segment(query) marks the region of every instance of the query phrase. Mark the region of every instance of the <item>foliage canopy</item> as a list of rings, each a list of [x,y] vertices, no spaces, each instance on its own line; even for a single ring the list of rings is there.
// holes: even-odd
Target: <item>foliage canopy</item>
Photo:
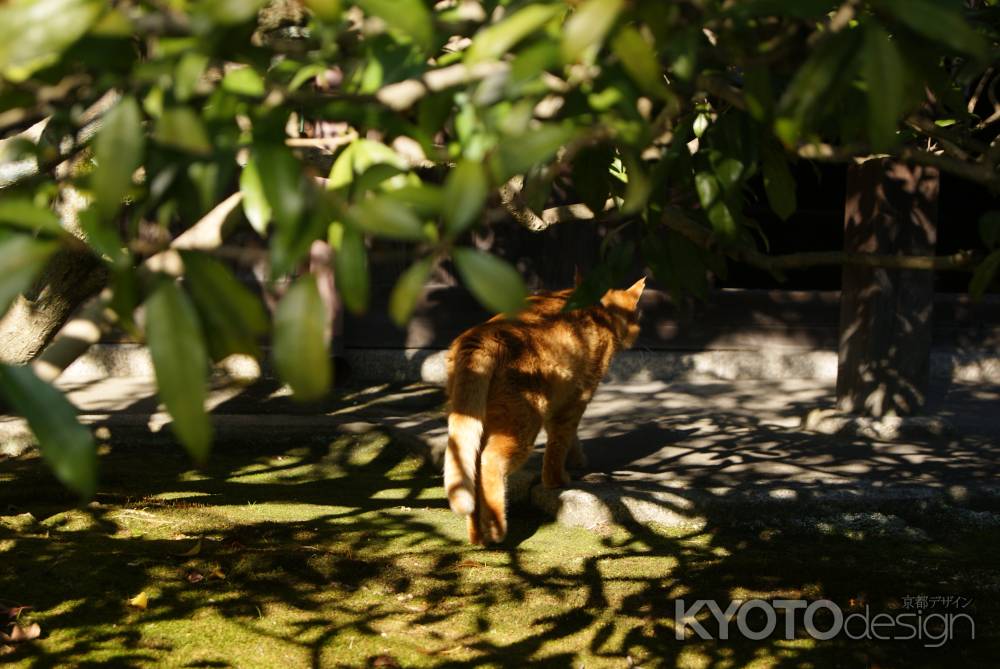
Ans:
[[[790,162],[800,158],[846,162],[878,153],[943,169],[995,189],[1000,186],[995,65],[1000,15],[996,0],[845,0],[575,0],[530,2],[511,0],[308,0],[267,4],[262,0],[119,0],[13,0],[0,13],[0,238],[0,313],[6,310],[61,245],[82,249],[103,259],[112,277],[106,299],[119,321],[149,341],[161,392],[179,439],[198,460],[207,456],[211,435],[203,407],[208,362],[236,353],[259,355],[257,340],[272,328],[276,368],[300,397],[320,396],[328,386],[322,308],[312,277],[299,278],[280,303],[272,327],[254,298],[213,255],[241,256],[222,236],[245,222],[265,241],[272,279],[295,273],[315,239],[328,240],[338,252],[334,270],[349,310],[369,308],[368,242],[373,236],[410,244],[414,263],[399,279],[387,308],[398,323],[406,322],[435,263],[450,256],[472,293],[493,311],[515,311],[527,294],[518,273],[503,260],[470,248],[465,233],[495,212],[535,230],[566,220],[595,218],[641,228],[642,245],[607,244],[605,262],[592,269],[574,299],[578,305],[596,299],[637,253],[668,289],[703,296],[709,271],[722,274],[731,260],[765,260],[756,223],[743,214],[749,180],[760,174],[771,209],[785,219],[798,208]],[[74,425],[71,408],[27,369],[2,368],[4,397],[30,421],[62,481],[86,495],[93,490],[92,446]],[[982,291],[1000,262],[996,251],[981,264],[972,288]],[[85,198],[73,222],[57,215],[71,192]],[[1000,229],[995,215],[982,222],[983,238],[992,249]],[[141,332],[132,314],[143,304],[146,316]]]

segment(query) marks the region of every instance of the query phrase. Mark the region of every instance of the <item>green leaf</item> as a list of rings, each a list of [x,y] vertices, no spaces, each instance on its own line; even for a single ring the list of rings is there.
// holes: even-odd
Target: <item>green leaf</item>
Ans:
[[[537,31],[555,17],[564,11],[561,6],[550,4],[529,4],[508,16],[499,22],[481,30],[473,38],[472,43],[466,52],[466,62],[471,64],[498,59],[508,53],[518,43],[528,36]]]
[[[323,237],[336,214],[317,197],[316,207],[292,224],[275,226],[270,238],[271,276],[280,276],[293,272],[307,254],[313,242]]]
[[[200,0],[196,6],[200,13],[206,16],[215,22],[222,24],[235,24],[247,22],[257,17],[258,10],[265,4],[266,0]]]
[[[25,235],[14,235],[0,240],[0,315],[4,314],[17,296],[29,288],[37,275],[44,267],[48,259],[59,247],[58,243],[50,241],[39,241]]]
[[[163,279],[146,301],[146,329],[147,343],[154,367],[159,395],[173,421],[170,428],[196,462],[202,464],[207,460],[212,440],[212,426],[205,409],[206,392],[206,377],[209,362],[196,311],[189,300],[172,280]]]
[[[253,229],[262,237],[266,236],[267,227],[271,220],[272,211],[265,195],[260,175],[255,158],[251,157],[241,172],[240,181],[240,189],[243,195],[242,205],[245,214]]]
[[[972,27],[963,14],[962,2],[939,2],[935,0],[878,0],[878,4],[887,8],[895,17],[914,31],[932,40],[945,45],[958,52],[968,54],[982,60],[986,59],[988,46],[985,38]]]
[[[41,453],[57,478],[65,485],[87,499],[93,496],[96,488],[97,468],[96,448],[90,431],[78,422],[76,409],[61,392],[39,379],[29,367],[17,367],[0,364],[0,394],[16,413],[24,417],[38,440]]]
[[[307,401],[319,399],[327,393],[332,379],[330,354],[325,334],[328,314],[320,295],[315,277],[310,274],[297,279],[279,303],[275,313],[273,348],[274,362],[279,375],[290,387],[296,400]]]
[[[714,173],[724,192],[731,193],[740,185],[744,172],[744,166],[742,162],[735,158],[727,156],[716,150],[712,150],[709,154],[709,158]]]
[[[418,185],[410,185],[384,193],[381,197],[396,201],[407,207],[417,216],[423,219],[436,218],[444,208],[445,204],[443,189],[433,184],[422,183]]]
[[[854,72],[847,66],[856,55],[860,30],[844,30],[823,38],[806,61],[801,65],[779,101],[774,129],[784,143],[790,145],[796,143],[808,123],[814,115],[828,108],[829,94],[836,85],[850,82]]]
[[[969,289],[971,295],[976,302],[981,299],[985,291],[993,280],[1000,266],[1000,250],[996,250],[991,253],[976,269],[970,282]]]
[[[355,174],[354,167],[354,154],[356,143],[351,143],[344,148],[337,156],[331,168],[326,186],[328,190],[335,190],[347,187],[353,182]]]
[[[721,188],[717,179],[713,174],[707,172],[699,172],[695,174],[695,187],[702,207],[707,209],[718,200]]]
[[[391,239],[414,241],[425,240],[425,236],[423,224],[410,208],[401,202],[384,197],[367,199],[352,207],[349,213],[349,218],[362,229],[373,234]]]
[[[726,11],[744,21],[752,18],[773,16],[806,19],[817,19],[827,14],[836,5],[830,0],[743,0],[740,2],[731,4]]]
[[[1000,211],[991,211],[982,215],[978,223],[978,229],[981,238],[988,248],[993,249],[1000,245]]]
[[[612,49],[619,59],[622,66],[635,83],[646,92],[660,98],[671,98],[672,95],[664,82],[664,74],[657,57],[652,47],[634,27],[627,25],[620,27],[612,41]]]
[[[566,302],[563,311],[570,311],[588,307],[598,302],[610,288],[616,287],[622,280],[634,259],[635,245],[629,240],[622,240],[616,236],[609,236],[601,246],[602,257],[596,265],[588,269],[583,279],[577,286]]]
[[[700,138],[704,135],[708,128],[710,123],[710,120],[707,114],[702,113],[697,115],[693,122],[692,127],[695,137]]]
[[[363,9],[366,14],[379,17],[388,25],[411,37],[416,44],[425,52],[430,52],[434,47],[435,38],[431,13],[422,0],[358,0],[357,4]]]
[[[354,183],[357,176],[366,173],[373,167],[380,165],[386,165],[395,168],[400,173],[408,171],[409,167],[405,159],[398,154],[391,148],[380,142],[366,139],[357,139],[341,151],[334,162],[329,175],[327,186],[327,190],[336,190],[344,188]]]
[[[475,222],[486,201],[489,190],[489,183],[482,164],[466,160],[461,162],[449,173],[444,185],[445,226],[448,236],[454,238]]]
[[[390,191],[395,187],[399,187],[407,182],[406,172],[392,165],[382,163],[374,165],[358,176],[354,183],[352,194],[355,199],[370,191],[378,191],[383,190]]]
[[[109,286],[112,290],[112,298],[109,306],[118,317],[118,326],[134,338],[141,339],[142,335],[135,322],[134,313],[141,299],[140,279],[136,270],[129,266],[121,268],[112,266],[109,278]]]
[[[485,306],[495,312],[502,313],[515,313],[523,308],[528,293],[522,278],[515,268],[502,259],[484,252],[468,248],[455,248],[452,253],[455,264],[463,281],[476,298]]]
[[[119,8],[112,8],[103,14],[100,19],[93,27],[91,31],[91,35],[103,38],[113,38],[130,39],[134,33],[135,28],[129,17]]]
[[[238,95],[250,97],[260,97],[264,95],[265,91],[265,85],[263,80],[257,72],[250,67],[241,67],[227,72],[222,81],[222,88],[226,91]]]
[[[792,175],[783,151],[771,141],[765,141],[762,146],[762,152],[763,162],[762,167],[765,190],[769,203],[774,212],[783,220],[787,220],[797,209],[796,183]]]
[[[725,237],[734,237],[737,231],[737,226],[736,221],[729,206],[724,201],[718,201],[708,208],[707,212],[708,218],[714,229],[721,235]]]
[[[101,217],[95,208],[91,207],[78,213],[78,222],[81,230],[83,231],[86,243],[100,256],[104,256],[112,266],[123,269],[132,265],[131,255],[125,248],[117,227]]]
[[[194,94],[197,86],[201,80],[209,61],[209,56],[195,51],[189,51],[181,56],[176,68],[174,78],[174,94],[176,99],[181,102],[187,102]]]
[[[886,31],[876,24],[869,24],[865,30],[865,36],[862,69],[868,89],[869,134],[874,150],[881,151],[895,144],[898,124],[906,109],[906,65],[902,55],[894,42]]]
[[[424,285],[429,277],[433,266],[433,258],[425,258],[414,263],[399,277],[391,293],[389,303],[389,315],[398,326],[403,327],[409,320],[420,296]]]
[[[333,261],[337,288],[344,300],[345,306],[354,313],[362,313],[366,311],[369,303],[370,283],[368,255],[364,240],[363,235],[353,227],[345,228]]]
[[[404,171],[409,167],[405,159],[390,147],[381,142],[367,139],[357,139],[352,144],[352,165],[355,173],[359,174],[363,173],[373,166],[379,164],[387,164]]]
[[[36,72],[57,62],[64,51],[86,33],[100,14],[105,3],[95,0],[22,0],[6,3],[0,10],[0,76],[14,82],[24,81]]]
[[[588,0],[579,6],[575,13],[567,20],[563,28],[561,49],[564,62],[576,62],[588,48],[599,48],[616,20],[624,4],[624,0]]]
[[[286,226],[296,226],[301,219],[305,206],[305,201],[301,165],[289,148],[280,143],[259,143],[254,146],[252,158],[255,162],[263,193],[277,223]]]
[[[296,91],[305,83],[315,79],[315,77],[324,73],[329,69],[328,65],[324,63],[309,63],[297,71],[294,76],[288,84],[288,91]]]
[[[537,40],[524,47],[517,52],[510,64],[510,72],[505,87],[507,98],[512,99],[532,94],[541,94],[545,92],[546,86],[542,78],[543,73],[551,68],[557,68],[561,62],[561,57],[559,45],[549,40]],[[528,103],[524,99],[521,104]],[[529,112],[532,105],[528,104]]]
[[[59,218],[51,209],[37,206],[27,197],[8,196],[0,199],[0,223],[34,232],[41,232],[58,235],[63,232]]]
[[[763,122],[772,115],[775,105],[769,69],[762,65],[747,68],[744,74],[744,95],[749,113],[755,120]]]
[[[621,213],[625,215],[629,215],[637,213],[643,209],[652,191],[653,185],[638,155],[633,151],[624,151],[622,159],[627,179]]]
[[[105,115],[103,124],[94,141],[94,151],[97,167],[92,177],[96,207],[103,219],[111,219],[118,210],[124,196],[132,185],[132,175],[144,161],[145,139],[142,126],[142,114],[136,100],[130,96],[125,96]]]
[[[175,107],[164,110],[157,122],[153,138],[162,145],[187,153],[206,155],[212,153],[212,144],[209,138],[208,133],[201,119],[194,110],[188,107]]]
[[[318,18],[322,21],[329,23],[337,22],[341,16],[342,6],[341,0],[305,0],[305,4],[313,13]]]
[[[671,58],[669,69],[677,77],[685,81],[691,81],[697,73],[697,60],[699,47],[704,38],[698,29],[689,29],[679,33],[669,48]]]
[[[671,231],[657,233],[650,229],[644,236],[641,243],[642,257],[656,278],[671,294],[674,301],[679,303],[683,295],[680,277],[677,270],[674,266],[671,257],[671,248],[667,241]]]
[[[495,171],[498,177],[497,182],[505,182],[512,176],[525,173],[531,168],[545,163],[556,154],[559,149],[573,139],[577,131],[568,125],[547,124],[530,130],[522,135],[505,139],[500,145],[496,154]]]
[[[185,284],[204,326],[212,359],[218,361],[232,354],[241,353],[259,357],[258,339],[268,331],[268,320],[265,310],[259,299],[237,280],[225,266],[209,256],[195,252],[181,252],[185,269]]]

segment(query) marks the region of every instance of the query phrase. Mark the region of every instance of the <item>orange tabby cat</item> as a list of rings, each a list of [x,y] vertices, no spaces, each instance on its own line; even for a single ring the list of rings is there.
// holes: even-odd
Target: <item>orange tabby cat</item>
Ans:
[[[606,371],[614,353],[631,346],[639,332],[637,305],[646,281],[642,279],[626,290],[609,290],[597,305],[569,312],[561,311],[572,289],[529,297],[529,308],[512,320],[499,316],[466,331],[455,340],[448,353],[449,437],[445,460],[445,487],[452,510],[468,517],[469,540],[475,545],[502,541],[506,534],[506,476],[523,464],[531,452],[539,430],[544,426],[547,436],[541,479],[546,487],[560,487],[570,482],[565,467],[568,455],[578,463],[582,458],[576,431],[585,408]]]

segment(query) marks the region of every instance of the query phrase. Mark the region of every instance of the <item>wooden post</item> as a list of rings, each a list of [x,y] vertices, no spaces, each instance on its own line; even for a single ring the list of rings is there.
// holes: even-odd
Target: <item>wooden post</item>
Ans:
[[[845,265],[842,280],[837,399],[840,410],[877,417],[912,414],[919,411],[925,403],[929,376],[934,277],[932,272],[911,270],[890,270]],[[845,252],[864,253],[931,255],[935,251],[937,209],[940,180],[937,168],[908,165],[884,159],[874,159],[848,167],[847,192],[845,211]]]

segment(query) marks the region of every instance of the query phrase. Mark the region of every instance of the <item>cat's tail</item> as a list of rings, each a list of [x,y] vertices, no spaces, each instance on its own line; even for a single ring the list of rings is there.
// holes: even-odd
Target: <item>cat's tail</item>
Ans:
[[[466,516],[472,515],[475,509],[477,465],[483,438],[488,391],[496,364],[496,352],[477,347],[461,347],[454,355],[453,377],[450,381],[451,408],[448,418],[448,446],[445,456],[444,479],[445,488],[452,510]]]

